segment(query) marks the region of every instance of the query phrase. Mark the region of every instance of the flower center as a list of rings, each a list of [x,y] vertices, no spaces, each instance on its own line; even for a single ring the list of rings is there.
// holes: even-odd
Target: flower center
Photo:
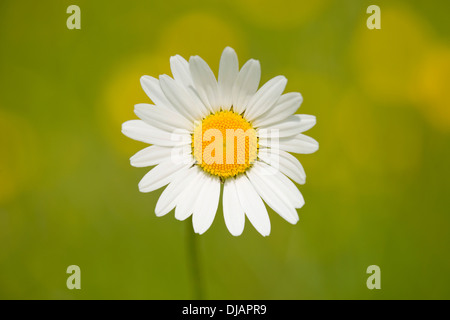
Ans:
[[[195,127],[192,139],[192,153],[198,165],[205,171],[222,179],[232,177],[244,172],[250,167],[257,157],[258,149],[258,139],[256,133],[251,124],[240,115],[232,111],[220,111],[206,117]]]

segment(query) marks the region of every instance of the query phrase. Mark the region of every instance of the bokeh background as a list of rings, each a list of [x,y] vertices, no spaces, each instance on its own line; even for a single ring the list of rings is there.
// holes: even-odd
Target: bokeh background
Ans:
[[[172,214],[157,219],[153,211],[161,190],[148,194],[139,193],[137,184],[148,169],[130,167],[128,158],[145,146],[121,135],[121,122],[135,118],[133,104],[149,101],[139,86],[140,75],[170,74],[169,61],[170,55],[201,55],[217,73],[220,54],[226,45],[237,50],[241,66],[249,57],[261,60],[263,82],[281,73],[288,78],[287,91],[301,91],[305,101],[298,112],[317,115],[317,125],[307,133],[319,141],[321,149],[315,154],[298,156],[307,171],[307,183],[299,187],[307,202],[299,212],[301,221],[293,227],[271,211],[272,233],[267,239],[260,236],[248,221],[242,237],[232,237],[226,229],[221,208],[211,228],[203,236],[196,236],[205,299],[450,299],[450,205],[450,89],[449,3],[444,1],[257,0],[199,1],[0,1],[0,299],[194,299],[194,289],[186,243],[192,230],[191,219],[180,223]],[[81,267],[81,290],[66,289],[66,268],[73,263]],[[373,263],[381,267],[381,290],[366,289],[366,268]],[[68,30],[66,8],[73,3],[81,7],[81,30]],[[381,30],[368,30],[366,8],[373,3],[381,7]]]

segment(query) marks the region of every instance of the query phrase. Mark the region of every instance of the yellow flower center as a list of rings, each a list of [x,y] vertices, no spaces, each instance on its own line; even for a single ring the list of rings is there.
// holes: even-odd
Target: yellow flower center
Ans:
[[[195,127],[192,139],[192,152],[197,163],[203,170],[222,179],[232,177],[244,172],[250,167],[257,157],[258,149],[258,139],[256,133],[251,124],[240,115],[232,111],[220,111],[208,116]]]

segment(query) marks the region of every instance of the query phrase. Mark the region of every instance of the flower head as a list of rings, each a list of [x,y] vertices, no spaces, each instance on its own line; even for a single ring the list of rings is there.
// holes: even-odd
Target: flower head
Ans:
[[[231,233],[236,236],[243,232],[246,217],[264,237],[270,234],[270,219],[263,201],[287,221],[294,224],[299,220],[296,210],[304,205],[303,197],[291,180],[304,185],[306,176],[301,163],[289,153],[314,153],[318,148],[318,142],[302,133],[314,126],[316,121],[314,116],[294,114],[302,102],[302,96],[296,92],[283,94],[287,81],[284,76],[278,76],[270,80],[258,89],[261,73],[259,61],[251,59],[239,69],[237,54],[228,46],[222,53],[217,81],[207,63],[198,56],[190,57],[189,62],[180,56],[171,57],[170,64],[173,78],[163,74],[158,79],[148,76],[141,77],[142,87],[154,104],[139,104],[135,106],[135,114],[142,120],[133,120],[123,123],[122,132],[129,137],[152,145],[135,154],[130,160],[134,167],[156,166],[147,173],[139,183],[139,191],[150,192],[167,185],[156,205],[155,212],[157,216],[163,216],[175,208],[175,217],[182,221],[192,215],[194,231],[201,234],[208,230],[214,220],[223,188],[222,200],[225,223]]]

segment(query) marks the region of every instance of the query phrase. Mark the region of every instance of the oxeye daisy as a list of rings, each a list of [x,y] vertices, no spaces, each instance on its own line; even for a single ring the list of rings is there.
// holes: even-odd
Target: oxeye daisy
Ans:
[[[130,160],[132,166],[139,167],[155,166],[139,181],[139,191],[150,192],[167,185],[157,202],[155,212],[157,216],[163,216],[175,208],[175,219],[184,220],[192,215],[194,232],[201,234],[208,230],[215,217],[221,195],[225,224],[232,235],[238,236],[243,232],[246,216],[259,233],[265,236],[270,234],[270,219],[264,202],[288,222],[295,224],[299,219],[297,209],[304,205],[304,199],[294,183],[304,184],[306,176],[302,164],[288,152],[306,154],[315,152],[318,148],[318,142],[302,133],[315,125],[315,116],[294,114],[304,100],[299,92],[283,93],[288,80],[283,76],[274,77],[258,89],[261,75],[260,63],[252,58],[239,69],[237,54],[228,46],[222,53],[217,80],[213,72],[205,61],[196,55],[187,60],[178,55],[171,57],[170,64],[173,77],[162,75],[158,79],[150,76],[142,76],[141,83],[143,89],[154,104],[139,104],[135,106],[135,114],[142,120],[133,120],[123,123],[122,132],[129,137],[152,145],[133,155]]]

